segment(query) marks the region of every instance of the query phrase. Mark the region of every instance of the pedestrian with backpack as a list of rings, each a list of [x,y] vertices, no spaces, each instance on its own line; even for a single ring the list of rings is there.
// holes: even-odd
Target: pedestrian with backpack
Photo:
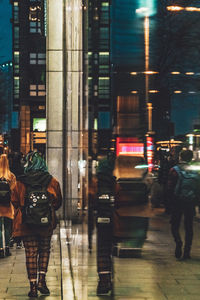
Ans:
[[[14,217],[14,210],[13,206],[11,202],[11,190],[14,188],[16,181],[15,175],[10,171],[9,166],[9,162],[6,154],[2,154],[0,157],[0,258],[4,258],[5,256],[9,256],[11,255],[9,247],[9,244],[12,231],[12,220]]]
[[[192,244],[193,236],[193,220],[195,213],[195,206],[198,205],[198,195],[199,175],[193,171],[190,163],[193,157],[193,152],[190,150],[184,150],[180,152],[180,162],[170,169],[169,173],[168,182],[168,205],[170,209],[171,217],[170,224],[171,222],[171,232],[176,244],[175,251],[175,257],[178,259],[182,257],[183,259],[190,259],[190,253]],[[183,243],[179,232],[182,216],[184,216],[185,242],[184,246],[183,258],[182,256],[182,249]]]
[[[49,261],[51,237],[56,226],[56,218],[55,211],[60,208],[62,201],[61,189],[58,181],[48,173],[46,164],[43,158],[39,154],[38,152],[30,152],[27,156],[24,171],[25,174],[18,177],[17,182],[12,195],[12,202],[15,208],[15,217],[13,223],[13,236],[22,238],[24,245],[26,257],[26,265],[28,277],[30,284],[30,290],[28,294],[29,297],[37,297],[39,292],[44,295],[49,295],[50,292],[46,284],[46,275]]]

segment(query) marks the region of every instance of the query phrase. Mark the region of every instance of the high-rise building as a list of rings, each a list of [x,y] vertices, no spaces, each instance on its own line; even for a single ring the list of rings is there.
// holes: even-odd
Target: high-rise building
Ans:
[[[89,127],[90,155],[95,158],[109,149],[112,135],[112,120],[113,116],[112,109],[111,78],[110,46],[110,36],[111,32],[110,21],[110,10],[111,0],[88,0],[88,54],[89,64],[88,73],[89,95]]]
[[[21,152],[26,153],[34,147],[32,137],[33,129],[40,130],[35,124],[41,120],[43,122],[45,118],[46,80],[45,70],[46,66],[46,51],[45,36],[42,30],[45,26],[42,26],[43,18],[42,1],[38,0],[12,0],[12,6],[13,16],[12,20],[13,26],[13,72],[14,82],[13,87],[14,98],[13,109],[19,112],[20,144],[20,148]],[[44,151],[44,143],[42,148],[39,150]]]
[[[12,79],[13,75],[13,70],[12,63],[13,62],[10,61],[3,63],[0,66],[0,95],[1,105],[0,120],[1,118],[0,125],[0,133],[10,133],[11,129],[16,125],[12,122],[14,118],[11,117],[14,117],[12,113],[13,109],[12,107],[13,93]]]

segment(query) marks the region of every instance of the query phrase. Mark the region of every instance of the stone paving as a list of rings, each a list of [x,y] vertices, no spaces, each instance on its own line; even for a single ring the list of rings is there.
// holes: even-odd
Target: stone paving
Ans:
[[[16,249],[15,243],[14,246],[11,250],[12,256],[4,258],[0,260],[0,300],[20,300],[31,299],[27,296],[29,289],[29,283],[27,277],[26,269],[25,264],[25,253],[24,248],[20,249]],[[60,258],[60,254],[59,231],[52,236],[52,247],[47,278],[47,283],[51,293],[47,300],[61,300],[61,275]],[[48,298],[44,296],[39,296],[38,298],[46,299]]]
[[[114,257],[114,284],[113,295],[100,296],[96,296],[97,277],[96,264],[95,233],[93,237],[93,249],[91,255],[88,251],[87,246],[87,227],[86,223],[74,225],[66,230],[62,224],[60,231],[60,235],[58,229],[52,239],[52,248],[48,274],[47,275],[47,282],[51,292],[51,296],[39,296],[38,299],[59,300],[106,300],[110,299],[119,300],[196,300],[200,298],[200,219],[196,218],[194,225],[194,240],[192,250],[192,259],[185,261],[177,260],[174,256],[174,249],[175,245],[170,233],[169,216],[159,212],[156,216],[150,219],[148,234],[140,258],[122,258]],[[28,299],[27,294],[29,290],[29,286],[26,273],[24,249],[18,249],[12,248],[12,256],[0,260],[0,300],[23,300]]]
[[[95,248],[88,260],[88,300],[106,299],[125,300],[164,300],[168,299],[179,300],[200,300],[200,223],[195,220],[194,233],[194,241],[192,251],[192,259],[185,261],[177,260],[174,256],[174,249],[175,245],[170,233],[169,221],[169,217],[162,213],[150,219],[150,224],[146,241],[143,248],[141,258],[120,258],[114,257],[114,295],[109,297],[107,296],[96,296],[96,287],[97,283],[96,268],[96,263]]]

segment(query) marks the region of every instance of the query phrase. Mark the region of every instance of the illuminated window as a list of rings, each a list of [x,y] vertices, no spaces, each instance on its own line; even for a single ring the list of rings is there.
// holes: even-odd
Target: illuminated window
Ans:
[[[100,77],[99,79],[98,88],[99,98],[105,99],[109,99],[110,95],[110,82],[109,77]]]
[[[19,21],[19,10],[18,3],[16,2],[14,2],[14,6],[13,11],[14,9],[13,15],[14,23],[18,23]]]
[[[46,85],[40,84],[36,85],[34,84],[30,84],[30,88],[29,95],[34,97],[37,96],[44,96],[46,95],[45,86]]]
[[[106,111],[101,111],[103,112],[99,112],[98,115],[98,128],[101,129],[106,129],[110,128],[110,112]]]
[[[40,19],[41,11],[41,7],[39,6],[30,6],[29,11],[30,33],[41,33],[41,26]]]
[[[14,51],[14,73],[17,74],[19,73],[19,51]]]
[[[100,52],[99,55],[99,64],[101,65],[105,65],[109,64],[109,52]]]
[[[30,64],[34,65],[35,64],[41,65],[45,65],[46,61],[46,54],[44,53],[30,53]]]
[[[101,11],[101,16],[100,20],[101,24],[108,25],[109,23],[109,4],[104,2],[103,4],[102,2]]]
[[[19,98],[19,78],[20,77],[16,76],[14,78],[14,98],[17,99]]]
[[[14,28],[14,48],[16,49],[17,48],[18,50],[19,46],[19,28],[20,27],[16,26]]]
[[[99,38],[100,42],[100,50],[103,49],[101,50],[109,48],[109,28],[107,27],[101,27],[100,30]]]

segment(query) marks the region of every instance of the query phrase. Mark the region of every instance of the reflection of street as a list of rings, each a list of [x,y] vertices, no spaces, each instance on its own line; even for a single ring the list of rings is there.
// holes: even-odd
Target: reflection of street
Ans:
[[[166,299],[177,300],[181,299],[192,300],[199,299],[199,265],[200,261],[199,248],[200,244],[198,230],[199,224],[195,222],[195,236],[192,254],[192,260],[188,261],[177,261],[174,256],[174,249],[175,245],[171,236],[169,221],[169,216],[163,214],[163,209],[154,209],[155,215],[151,219],[150,217],[149,228],[142,252],[142,256],[139,258],[122,258],[114,257],[114,297],[111,299],[143,299],[162,300]],[[95,271],[96,255],[94,242],[94,246],[92,254],[88,258],[88,299],[96,300],[101,299],[95,295],[96,290],[97,278]]]

